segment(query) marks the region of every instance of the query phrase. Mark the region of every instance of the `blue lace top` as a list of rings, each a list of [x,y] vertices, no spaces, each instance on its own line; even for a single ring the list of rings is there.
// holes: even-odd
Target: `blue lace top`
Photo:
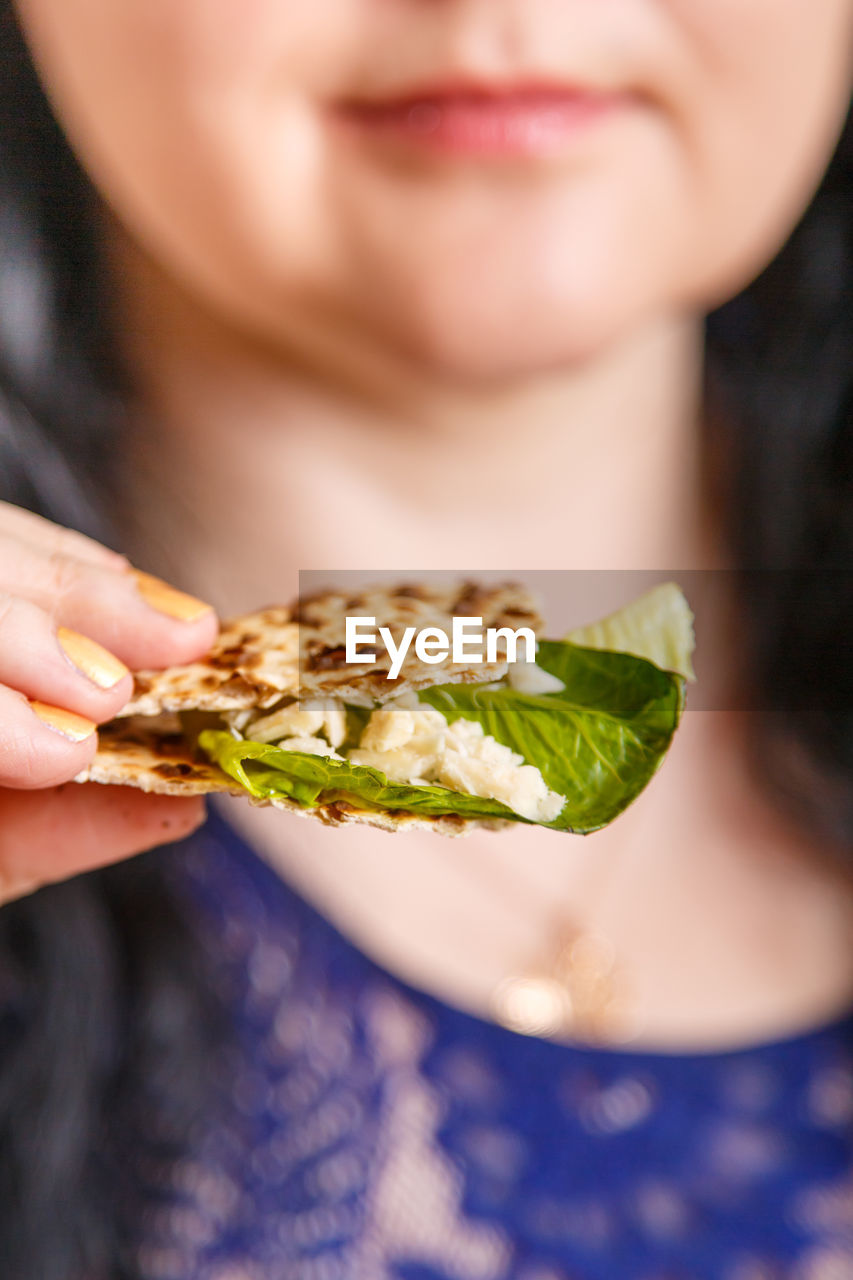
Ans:
[[[201,1135],[192,1156],[182,1160],[145,1220],[139,1264],[147,1280],[564,1280],[848,1280],[853,1277],[853,1015],[800,1035],[737,1051],[675,1054],[570,1045],[527,1037],[453,1008],[398,979],[367,957],[264,864],[215,814],[200,835],[167,855],[175,878],[197,909],[201,942],[217,990],[232,1011],[236,1038],[220,1066],[228,1097],[224,1121]]]

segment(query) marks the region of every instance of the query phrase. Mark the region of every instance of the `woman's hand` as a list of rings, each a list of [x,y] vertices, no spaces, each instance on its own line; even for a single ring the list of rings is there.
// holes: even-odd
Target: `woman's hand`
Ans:
[[[149,576],[135,573],[125,559],[80,534],[61,529],[25,511],[0,503],[0,904],[46,883],[67,877],[185,835],[204,819],[202,800],[148,795],[131,789],[70,782],[90,761],[97,747],[96,725],[115,717],[132,693],[131,668],[158,667],[196,659],[213,643],[217,625],[213,609]]]

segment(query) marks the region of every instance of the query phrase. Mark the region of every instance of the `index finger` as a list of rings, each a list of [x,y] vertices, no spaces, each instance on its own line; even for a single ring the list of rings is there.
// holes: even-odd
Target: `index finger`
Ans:
[[[64,555],[89,563],[122,571],[128,568],[127,558],[79,532],[59,526],[25,509],[16,507],[8,503],[0,502],[0,534],[5,534],[29,545],[47,555]]]
[[[15,543],[14,554],[0,558],[0,591],[19,597],[39,606],[59,625],[70,628],[101,644],[133,670],[162,667],[194,660],[211,647],[217,632],[217,619],[212,607],[145,574],[129,570],[117,571],[64,556],[46,556],[24,543]]]

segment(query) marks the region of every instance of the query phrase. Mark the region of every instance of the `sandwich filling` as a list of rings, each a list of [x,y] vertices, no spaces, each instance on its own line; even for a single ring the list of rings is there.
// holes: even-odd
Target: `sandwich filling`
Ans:
[[[243,710],[223,713],[234,738],[272,745],[280,749],[322,756],[379,770],[392,782],[416,785],[438,785],[457,792],[498,801],[520,816],[539,824],[554,821],[562,810],[567,797],[549,789],[538,767],[525,762],[522,756],[486,733],[480,723],[461,717],[451,721],[432,706],[422,704],[415,693],[409,692],[374,709],[365,717],[365,711],[328,698],[290,702],[271,711]],[[536,671],[552,691],[562,683],[538,669],[522,678],[541,687]]]

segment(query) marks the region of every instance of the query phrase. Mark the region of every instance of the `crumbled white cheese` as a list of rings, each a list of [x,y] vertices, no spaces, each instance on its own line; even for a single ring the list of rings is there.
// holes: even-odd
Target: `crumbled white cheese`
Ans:
[[[509,686],[515,691],[532,695],[559,692],[565,688],[565,684],[559,678],[537,666],[535,662],[518,661],[509,665],[507,678]]]
[[[447,731],[447,721],[441,713],[428,705],[414,710],[391,707],[382,707],[373,712],[363,732],[360,746],[366,749],[387,751],[414,742],[422,744],[424,750],[432,748],[440,749],[443,734]]]
[[[328,741],[334,747],[341,746],[347,734],[347,724],[345,707],[331,699],[323,699],[323,730]]]
[[[310,754],[327,757],[338,760],[344,760],[342,756],[335,752],[328,742],[321,738],[314,736],[294,736],[283,740],[275,744],[280,749],[290,751],[304,752]]]
[[[394,709],[385,707],[374,711],[363,733],[361,741],[363,748],[368,749],[388,751],[401,746],[412,738],[415,732],[414,712],[404,709]]]
[[[552,821],[561,811],[566,797],[549,790],[540,771],[534,766],[525,764],[522,757],[484,732],[479,723],[461,718],[451,724],[434,708],[422,705],[417,709],[395,706],[387,706],[374,712],[364,731],[360,746],[348,754],[351,762],[378,768],[393,781],[415,783],[436,782],[451,789],[498,800],[522,816],[540,822]]]
[[[227,711],[223,712],[223,718],[227,723],[233,735],[238,738],[242,738],[244,728],[252,719],[258,713],[252,708]]]
[[[295,702],[266,715],[246,726],[244,730],[251,740],[263,743],[270,743],[294,735],[314,735],[321,729],[323,722],[323,714],[320,709],[303,707],[301,703]]]
[[[302,702],[293,702],[251,722],[238,726],[245,736],[262,743],[272,743],[293,736],[311,736],[323,732],[331,748],[339,747],[346,735],[346,717],[345,708],[331,699],[321,699]]]
[[[538,768],[524,762],[523,757],[485,733],[480,723],[460,718],[451,723],[436,709],[421,703],[416,694],[411,691],[372,711],[358,746],[347,754],[352,763],[380,769],[391,781],[421,785],[438,784],[453,790],[500,801],[521,816],[539,822],[551,822],[561,811],[566,797],[550,790]],[[291,703],[252,720],[243,712],[232,720],[232,731],[258,742],[273,743],[285,750],[305,752],[338,760],[345,758],[334,750],[344,742],[347,730],[346,707],[330,698]],[[560,681],[529,662],[510,665],[510,685],[526,692],[548,692],[564,687]],[[515,678],[522,684],[513,683],[513,672],[524,668]]]
[[[411,782],[415,777],[426,778],[432,777],[439,756],[443,750],[448,723],[441,713],[428,706],[412,710],[395,706],[385,706],[374,711],[363,732],[359,747],[349,752],[351,762],[381,769],[392,781]]]

